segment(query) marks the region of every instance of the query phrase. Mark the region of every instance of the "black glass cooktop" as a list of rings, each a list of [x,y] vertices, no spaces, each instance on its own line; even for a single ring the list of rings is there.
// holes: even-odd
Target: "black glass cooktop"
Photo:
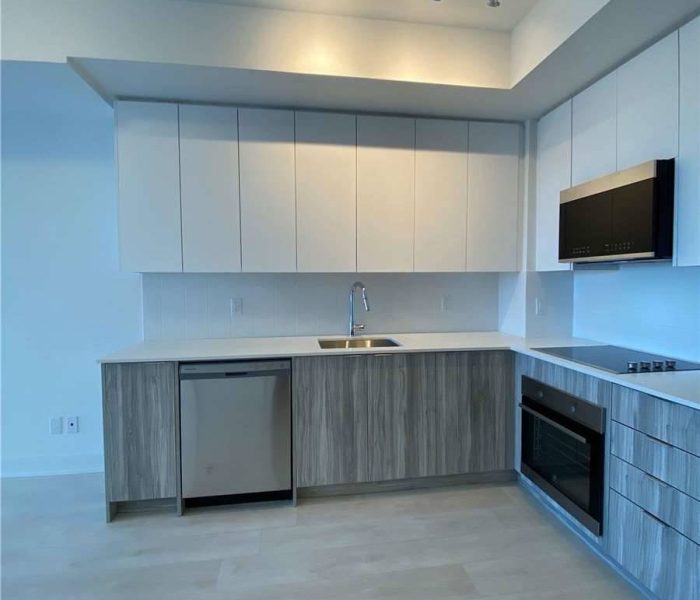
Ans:
[[[560,347],[550,348],[532,348],[541,352],[616,373],[652,372],[700,370],[700,364],[642,352],[612,345],[601,345],[597,346]]]

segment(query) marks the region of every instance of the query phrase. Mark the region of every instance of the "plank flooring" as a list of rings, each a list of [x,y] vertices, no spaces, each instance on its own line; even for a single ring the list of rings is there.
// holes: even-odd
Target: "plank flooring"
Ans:
[[[111,525],[104,522],[103,476],[87,475],[2,480],[2,597],[15,600],[156,599],[180,600],[355,599],[573,600],[636,599],[641,597],[515,484],[494,484],[303,500],[295,509],[285,503],[202,509],[178,517],[170,513],[119,514]]]

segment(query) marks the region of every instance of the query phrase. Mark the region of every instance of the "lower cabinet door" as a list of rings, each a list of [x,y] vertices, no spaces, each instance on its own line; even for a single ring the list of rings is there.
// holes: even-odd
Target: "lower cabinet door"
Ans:
[[[102,368],[105,471],[107,502],[129,501],[174,498],[177,492],[177,468],[178,456],[176,431],[177,427],[178,381],[177,362],[161,363],[138,363],[104,364]]]
[[[369,480],[380,481],[436,475],[435,410],[435,355],[424,353],[414,354],[395,354],[370,357],[368,408],[368,450]]]
[[[662,600],[687,600],[700,597],[700,547],[669,526],[613,490],[611,489],[609,503],[609,521],[606,544],[609,555],[651,591]]]
[[[500,471],[513,468],[513,370],[514,366],[512,353],[508,351],[484,351],[480,352],[451,352],[438,354],[436,358],[436,427],[437,459],[436,474],[443,475]]]
[[[301,357],[293,360],[294,446],[294,460],[297,486],[302,487],[361,482],[368,481],[367,464],[367,413],[368,357],[350,356],[332,357]]]

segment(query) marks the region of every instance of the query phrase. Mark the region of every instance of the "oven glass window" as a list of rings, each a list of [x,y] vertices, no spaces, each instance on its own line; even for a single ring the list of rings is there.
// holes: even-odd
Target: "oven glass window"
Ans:
[[[584,443],[567,433],[528,413],[523,411],[522,444],[522,461],[587,513],[592,514],[596,509],[590,505],[593,497],[591,487],[591,474],[593,458],[593,447],[588,443]]]

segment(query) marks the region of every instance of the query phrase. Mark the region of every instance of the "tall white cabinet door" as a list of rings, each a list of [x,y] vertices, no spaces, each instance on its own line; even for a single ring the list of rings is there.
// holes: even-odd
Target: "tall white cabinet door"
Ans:
[[[238,135],[237,110],[233,108],[210,106],[180,105],[180,167],[182,216],[183,272],[237,272],[241,271],[239,185],[238,168]]]
[[[616,172],[617,158],[616,130],[617,124],[617,94],[616,83],[617,73],[613,72],[597,82],[573,98],[572,113],[572,185],[578,185],[601,176]]]
[[[118,210],[120,266],[122,271],[147,272],[181,272],[182,266],[178,132],[178,108],[177,104],[120,101],[115,103],[116,148],[118,172],[119,206]]]
[[[357,116],[357,269],[361,272],[413,272],[414,196],[414,162],[415,120],[406,118],[394,117]]]
[[[306,112],[296,112],[296,145],[297,259],[299,272],[355,272],[356,266],[356,115]]]
[[[468,122],[427,119],[417,119],[416,123],[415,208],[415,271],[433,272],[444,271],[466,271],[466,266],[468,136]]]
[[[700,265],[700,16],[680,29],[680,125],[679,154],[677,164],[678,193],[676,200],[676,261],[678,266],[687,266]]]
[[[537,271],[547,271],[570,270],[571,266],[567,263],[559,263],[559,207],[561,190],[571,187],[572,131],[572,101],[567,101],[540,119],[537,128],[537,161],[536,184],[535,229],[535,265]]]
[[[295,195],[294,140],[294,111],[259,109],[239,109],[239,137],[242,268],[243,272],[296,272],[296,218]]]
[[[467,271],[518,271],[518,228],[520,199],[519,194],[519,169],[521,149],[521,126],[516,124],[471,122],[469,128],[468,203],[467,228]]]
[[[676,157],[678,150],[678,109],[679,77],[678,32],[676,31],[620,67],[617,73],[618,94],[617,147],[617,169],[622,170],[650,160]]]

